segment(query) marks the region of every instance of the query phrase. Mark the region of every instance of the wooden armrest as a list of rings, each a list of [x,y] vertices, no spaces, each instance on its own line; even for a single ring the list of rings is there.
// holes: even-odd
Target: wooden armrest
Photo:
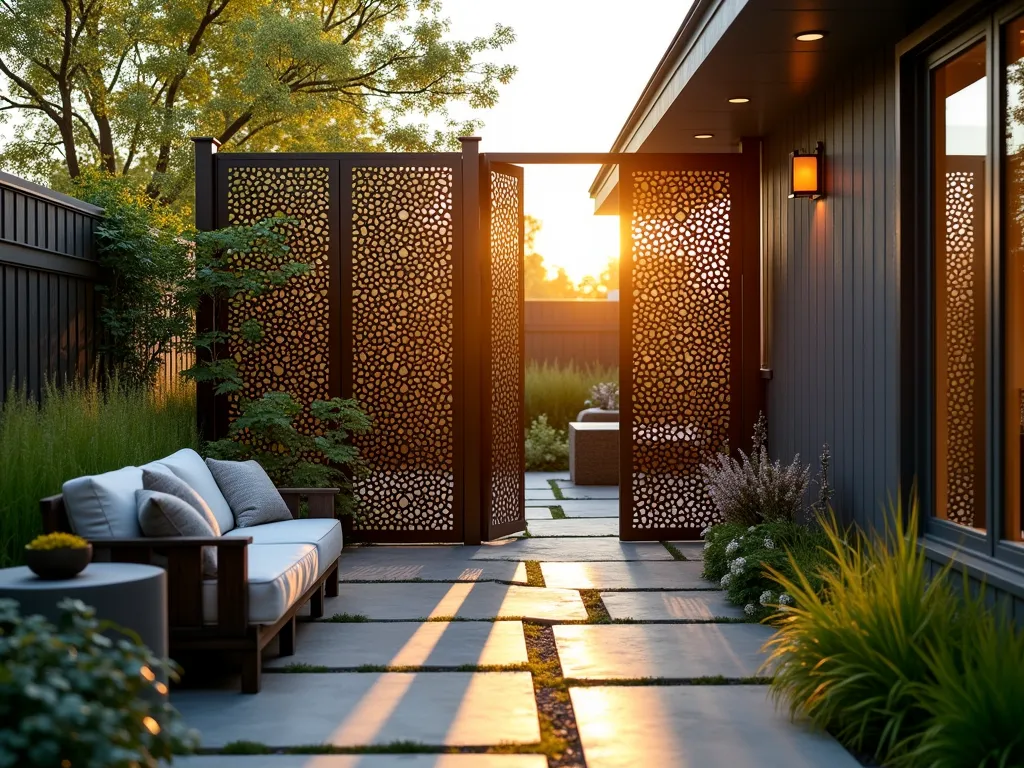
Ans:
[[[236,549],[245,547],[252,543],[252,537],[143,537],[139,538],[102,538],[89,541],[96,548],[105,548],[111,550],[133,548],[162,548],[183,549],[207,546],[214,546],[219,549],[224,548]]]
[[[335,497],[340,492],[340,488],[277,488],[293,518],[297,518],[299,514],[299,507],[303,496],[307,498],[308,513],[310,518],[335,518]]]

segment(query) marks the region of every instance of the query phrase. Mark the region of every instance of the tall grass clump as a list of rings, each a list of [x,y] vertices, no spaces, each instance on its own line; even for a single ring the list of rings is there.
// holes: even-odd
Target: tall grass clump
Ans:
[[[848,542],[833,517],[822,518],[831,564],[818,572],[823,588],[795,566],[789,576],[769,566],[767,570],[782,591],[794,597],[793,603],[776,620],[777,632],[765,646],[770,654],[765,666],[775,668],[771,695],[787,704],[792,714],[807,716],[852,749],[873,754],[883,765],[899,759],[912,748],[926,728],[930,716],[919,695],[922,686],[934,686],[936,671],[922,649],[941,646],[955,634],[959,603],[945,572],[929,580],[925,557],[916,540],[918,512],[916,500],[905,519],[902,503],[891,508],[885,531],[861,535]]]
[[[928,723],[922,737],[910,752],[895,764],[901,767],[956,768],[968,766],[983,768],[1006,768],[1024,765],[1024,731],[1021,727],[1021,714],[1024,710],[1024,633],[1004,614],[995,614],[985,606],[983,595],[976,595],[965,600],[955,634],[923,647],[923,655],[931,666],[933,681],[917,688],[917,705],[928,714]]]
[[[185,382],[157,392],[127,387],[113,380],[102,386],[93,381],[81,381],[59,388],[49,384],[39,404],[22,390],[11,388],[0,412],[0,567],[20,563],[24,545],[42,531],[38,503],[42,497],[59,493],[63,482],[72,478],[146,463],[186,447],[198,448],[199,440],[196,429],[194,385]]]
[[[597,365],[581,366],[574,363],[564,364],[530,361],[526,367],[525,392],[525,419],[524,428],[528,428],[540,415],[546,415],[548,424],[556,430],[567,430],[570,421],[574,421],[591,395],[591,388],[602,382],[618,381],[618,368]]]

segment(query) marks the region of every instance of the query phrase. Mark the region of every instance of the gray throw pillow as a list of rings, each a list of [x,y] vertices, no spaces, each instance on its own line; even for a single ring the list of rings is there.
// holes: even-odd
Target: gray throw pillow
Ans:
[[[175,537],[215,537],[213,529],[200,512],[177,496],[157,491],[141,489],[136,491],[139,524],[145,536],[154,538]],[[204,576],[214,578],[217,574],[217,552],[215,547],[203,547],[202,555]]]
[[[237,527],[242,528],[292,519],[290,511],[271,480],[259,463],[254,460],[241,462],[218,460],[207,458],[206,462],[235,517]]]
[[[197,492],[184,481],[172,474],[143,469],[143,489],[169,494],[182,500],[198,511],[210,526],[215,536],[221,536],[222,532],[216,517],[209,506]]]

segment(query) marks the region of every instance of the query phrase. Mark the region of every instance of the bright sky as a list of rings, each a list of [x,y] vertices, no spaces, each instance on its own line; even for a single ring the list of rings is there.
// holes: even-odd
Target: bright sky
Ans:
[[[511,83],[501,89],[497,107],[477,115],[483,122],[481,151],[560,151],[607,152],[692,3],[688,0],[546,0],[443,0],[444,14],[451,19],[453,36],[468,37],[486,34],[498,22],[513,27],[518,41],[493,59],[518,65],[519,71]],[[563,266],[574,280],[600,271],[611,257],[618,254],[618,217],[595,216],[588,190],[598,168],[593,166],[527,166],[525,172],[525,212],[543,221],[536,246],[549,266]]]

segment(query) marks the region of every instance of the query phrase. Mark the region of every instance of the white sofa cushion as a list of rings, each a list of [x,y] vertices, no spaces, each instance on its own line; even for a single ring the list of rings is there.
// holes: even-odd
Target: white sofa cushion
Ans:
[[[318,571],[317,547],[311,544],[294,543],[260,544],[253,543],[246,548],[248,553],[248,619],[251,624],[273,624],[316,582]],[[217,622],[217,580],[203,580],[203,614],[205,622],[212,624]]]
[[[189,485],[206,502],[217,521],[222,534],[235,527],[235,519],[232,510],[203,459],[193,449],[182,449],[169,456],[147,464],[144,468],[160,471],[161,466]]]
[[[128,467],[101,474],[76,478],[65,482],[62,487],[65,506],[72,529],[77,534],[87,539],[116,538],[137,538],[142,536],[137,515],[136,491],[142,489],[142,470],[136,467]]]
[[[302,518],[243,528],[237,528],[225,535],[229,537],[252,537],[253,544],[268,544],[291,543],[311,544],[316,546],[319,560],[317,579],[330,568],[340,555],[343,545],[341,524],[337,519]]]

